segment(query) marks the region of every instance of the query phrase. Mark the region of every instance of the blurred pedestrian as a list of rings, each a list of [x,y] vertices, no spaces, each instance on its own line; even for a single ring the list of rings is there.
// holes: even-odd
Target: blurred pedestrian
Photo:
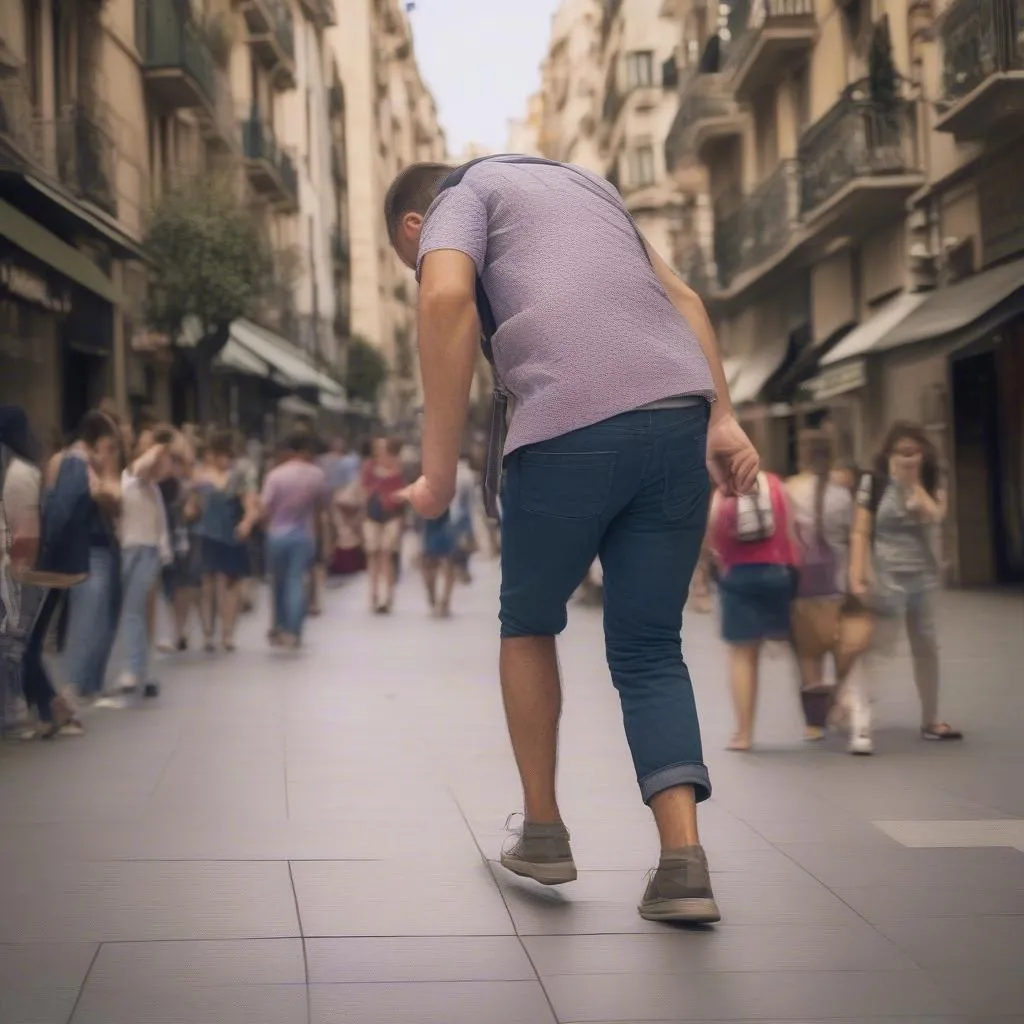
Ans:
[[[718,586],[722,636],[729,649],[729,672],[737,727],[727,747],[733,751],[748,751],[752,747],[761,655],[765,641],[787,641],[790,634],[790,606],[794,593],[797,552],[791,536],[791,522],[783,484],[775,474],[760,472],[755,493],[738,496],[716,495],[712,504],[710,541],[721,574]]]
[[[361,483],[366,496],[366,516],[363,527],[365,548],[368,560],[370,599],[371,610],[378,614],[388,614],[392,610],[396,577],[395,557],[401,545],[405,504],[402,493],[406,486],[399,458],[401,443],[394,439],[379,438],[373,442],[372,456],[364,468]]]
[[[522,831],[500,860],[507,869],[549,885],[569,881],[578,875],[556,796],[555,773],[561,693],[555,638],[566,626],[566,605],[598,555],[604,571],[606,648],[614,684],[619,691],[641,796],[653,808],[663,852],[638,908],[645,919],[705,922],[720,918],[697,828],[696,804],[710,795],[691,682],[680,651],[681,614],[706,523],[708,480],[705,456],[723,488],[753,487],[759,459],[734,417],[710,322],[699,299],[643,240],[613,185],[577,167],[524,157],[495,157],[473,162],[457,170],[438,164],[413,165],[402,172],[387,191],[385,214],[392,245],[419,279],[419,350],[424,389],[422,475],[409,492],[413,508],[427,519],[443,514],[455,493],[458,460],[478,358],[481,326],[501,389],[494,406],[493,456],[486,469],[488,513],[497,512],[496,484],[504,457],[505,483],[502,501],[501,676],[506,715],[523,786],[525,819]]]
[[[933,598],[940,585],[939,561],[936,552],[936,532],[945,517],[947,505],[936,450],[922,428],[910,422],[894,423],[875,462],[874,472],[863,475],[857,496],[857,509],[850,550],[850,588],[854,596],[867,600],[875,613],[876,625],[871,644],[852,673],[844,692],[851,730],[850,751],[859,755],[873,752],[871,704],[878,685],[883,660],[895,652],[901,630],[905,630],[910,644],[914,677],[920,700],[922,739],[939,741],[960,740],[963,735],[939,717],[939,655]]]
[[[853,664],[853,653],[844,640],[842,611],[848,591],[849,540],[853,516],[853,501],[849,490],[832,480],[833,442],[829,434],[816,430],[804,430],[798,436],[799,473],[786,483],[792,514],[794,535],[798,545],[800,564],[798,588],[791,612],[792,640],[797,659],[801,683],[801,701],[808,740],[823,738],[833,698],[843,684]],[[825,663],[830,656],[835,673],[831,682],[826,678]]]

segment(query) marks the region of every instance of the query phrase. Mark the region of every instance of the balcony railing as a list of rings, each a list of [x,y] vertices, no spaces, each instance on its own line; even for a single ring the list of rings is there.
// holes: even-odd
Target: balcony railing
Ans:
[[[298,199],[298,176],[292,157],[279,147],[272,129],[255,115],[242,123],[243,153],[255,172],[253,176],[256,184],[271,193],[276,193],[276,199],[292,206]]]
[[[63,185],[68,192],[115,216],[118,210],[116,181],[117,155],[113,140],[104,128],[98,116],[77,105],[68,105],[57,119],[43,120],[35,116],[26,83],[20,76],[0,80],[0,170],[40,172]]]
[[[136,43],[146,72],[165,73],[153,83],[162,83],[161,92],[174,105],[184,107],[198,106],[203,100],[213,107],[216,95],[216,65],[209,47],[200,30],[192,21],[182,17],[178,5],[172,0],[136,0],[135,13]]]
[[[733,37],[727,53],[727,63],[736,75],[735,85],[739,93],[756,89],[766,78],[785,70],[794,51],[809,46],[814,36],[816,22],[815,17],[814,0],[754,0],[754,3],[739,3],[730,14],[730,29]]]
[[[993,74],[1024,70],[1024,0],[957,0],[946,13],[941,30],[944,53],[944,90],[947,99],[956,100],[964,98]]]
[[[295,58],[294,25],[291,11],[285,0],[244,0],[243,10],[249,30],[251,44],[266,64],[273,68],[283,60],[293,65]]]
[[[804,215],[817,208],[858,179],[911,174],[918,171],[913,105],[903,100],[884,106],[863,97],[854,89],[806,132],[800,142],[798,154],[801,166],[801,209]]]
[[[754,268],[770,259],[784,248],[799,221],[800,211],[800,184],[798,166],[796,160],[783,160],[775,169],[750,195],[737,202],[735,192],[725,202],[732,207],[731,211],[720,217],[716,211],[715,256],[721,285],[726,288],[738,273]]]
[[[666,160],[669,167],[675,167],[686,154],[693,151],[700,127],[716,122],[720,124],[732,121],[740,117],[740,109],[729,87],[728,76],[718,73],[695,74],[686,82],[680,95],[680,104],[666,140]]]

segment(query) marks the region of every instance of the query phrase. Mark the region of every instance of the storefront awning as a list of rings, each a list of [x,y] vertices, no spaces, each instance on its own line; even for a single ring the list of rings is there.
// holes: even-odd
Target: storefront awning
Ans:
[[[340,384],[308,363],[287,340],[245,319],[239,319],[232,323],[230,329],[230,339],[236,342],[250,354],[265,362],[292,386],[313,388],[339,397],[344,394]]]
[[[327,392],[321,391],[318,396],[321,407],[329,412],[338,413],[345,413],[348,409],[348,402],[346,396],[337,396]]]
[[[820,365],[827,366],[865,355],[878,349],[886,337],[916,311],[927,300],[927,293],[914,293],[902,292],[886,302],[874,313],[855,327],[833,348],[820,358]]]
[[[741,359],[741,365],[735,382],[730,384],[730,395],[734,406],[757,401],[764,387],[784,362],[789,348],[789,338],[785,334],[771,339],[756,348],[753,353]]]
[[[66,243],[35,221],[4,201],[0,200],[0,234],[35,259],[51,267],[70,280],[112,304],[118,304],[120,300],[117,290],[108,276],[84,253]]]
[[[941,338],[967,330],[979,335],[996,327],[1008,317],[1024,310],[1024,259],[984,271],[948,287],[929,292],[917,310],[880,341],[875,350],[883,351],[918,342]]]
[[[317,407],[295,396],[289,396],[278,401],[278,409],[282,412],[291,415],[311,418],[315,418],[319,411]]]
[[[226,370],[258,377],[266,377],[270,369],[267,363],[253,354],[243,346],[233,339],[229,339],[215,361],[215,366],[219,369]]]

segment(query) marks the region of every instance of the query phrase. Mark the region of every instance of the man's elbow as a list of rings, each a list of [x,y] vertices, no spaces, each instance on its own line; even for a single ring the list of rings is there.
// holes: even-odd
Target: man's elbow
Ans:
[[[475,310],[475,289],[468,287],[463,281],[437,280],[421,286],[418,303],[420,312],[435,313],[456,313],[470,309]]]

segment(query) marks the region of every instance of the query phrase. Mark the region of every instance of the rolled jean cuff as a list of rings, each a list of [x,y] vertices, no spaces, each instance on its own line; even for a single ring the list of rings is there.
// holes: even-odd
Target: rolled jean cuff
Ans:
[[[706,766],[698,762],[683,762],[662,768],[645,776],[639,782],[642,797],[645,804],[650,804],[652,798],[662,791],[679,786],[690,786],[694,787],[696,803],[703,802],[711,796],[711,786],[709,774]]]

